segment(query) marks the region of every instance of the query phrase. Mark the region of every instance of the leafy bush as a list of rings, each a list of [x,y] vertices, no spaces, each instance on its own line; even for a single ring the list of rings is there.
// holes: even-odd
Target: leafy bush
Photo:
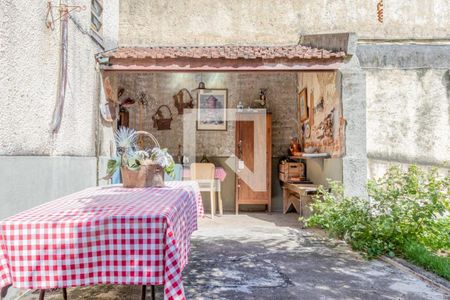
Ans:
[[[400,253],[405,244],[413,241],[432,250],[445,249],[450,250],[450,177],[440,178],[434,169],[428,172],[412,165],[406,172],[395,166],[390,168],[382,178],[368,181],[368,199],[344,196],[342,185],[336,182],[330,182],[331,192],[320,187],[320,193],[312,207],[314,214],[306,222],[306,226],[320,226],[333,235],[349,242],[354,249],[364,251],[368,257],[375,257],[383,254],[394,255],[394,253]]]

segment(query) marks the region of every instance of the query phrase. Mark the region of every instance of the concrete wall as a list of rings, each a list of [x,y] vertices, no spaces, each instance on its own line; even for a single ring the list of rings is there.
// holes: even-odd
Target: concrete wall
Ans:
[[[415,164],[427,166],[436,166],[449,170],[450,147],[450,45],[368,45],[364,44],[359,46],[358,51],[362,67],[366,73],[367,93],[367,153],[369,160],[369,175],[373,177],[382,175],[390,163]]]
[[[192,45],[231,44],[294,44],[298,42],[300,34],[308,34],[330,32],[356,32],[361,39],[450,39],[450,2],[446,0],[384,0],[384,23],[378,23],[377,18],[376,1],[358,0],[279,0],[275,1],[261,0],[244,1],[240,0],[218,1],[199,0],[194,2],[189,0],[171,1],[158,0],[154,1],[137,1],[127,0],[121,2],[120,29],[120,45]]]
[[[89,35],[90,29],[90,0],[69,1],[69,4],[86,5],[87,10],[72,13],[72,18],[69,22],[68,39],[68,83],[63,116],[59,132],[55,135],[50,134],[50,126],[57,93],[59,63],[60,31],[58,22],[54,31],[47,29],[44,22],[47,11],[47,1],[3,1],[0,7],[0,87],[0,98],[2,102],[0,113],[0,197],[1,208],[0,218],[79,189],[96,184],[97,161],[96,156],[97,149],[96,136],[98,124],[98,105],[100,98],[100,77],[96,69],[95,54],[103,50]],[[117,46],[118,32],[119,1],[106,1],[104,13],[104,48],[111,48]]]

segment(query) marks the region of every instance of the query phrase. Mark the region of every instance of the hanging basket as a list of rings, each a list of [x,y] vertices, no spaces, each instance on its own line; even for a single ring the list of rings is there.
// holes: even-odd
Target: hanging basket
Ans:
[[[157,130],[171,130],[170,126],[173,119],[172,118],[172,113],[170,109],[167,105],[162,105],[160,106],[159,106],[156,112],[152,117],[154,124],[154,128],[157,128]],[[165,107],[168,111],[169,115],[168,117],[163,115],[162,108]]]
[[[131,170],[126,166],[121,166],[121,173],[122,177],[123,187],[128,188],[160,187],[164,187],[164,169],[159,165],[149,161],[148,163],[144,162],[137,171]],[[145,131],[135,131],[139,135],[144,135],[149,137],[154,143],[156,147],[160,148],[160,145],[156,138],[150,133]]]

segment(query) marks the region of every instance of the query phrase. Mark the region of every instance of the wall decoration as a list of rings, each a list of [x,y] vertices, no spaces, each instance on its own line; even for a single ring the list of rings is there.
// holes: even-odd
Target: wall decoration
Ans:
[[[298,97],[297,99],[298,103],[299,115],[300,122],[303,122],[307,120],[308,118],[307,96],[307,89],[305,88],[298,93]]]
[[[261,88],[259,94],[259,98],[253,101],[251,105],[252,108],[257,108],[261,109],[266,108],[267,100],[267,95],[268,89],[266,88]]]
[[[305,124],[304,122],[304,138],[308,139],[309,137],[310,139],[311,134],[311,130],[310,125],[307,121]]]
[[[384,0],[378,0],[377,5],[377,18],[379,23],[383,23],[384,19],[384,11],[383,6],[384,8],[383,1]]]
[[[154,128],[157,128],[157,130],[171,130],[170,126],[173,119],[172,117],[172,113],[170,109],[167,105],[162,105],[160,106],[159,106],[156,112],[152,117],[154,124]],[[166,108],[167,112],[168,110],[168,114],[164,115],[162,108]]]
[[[214,131],[227,130],[226,114],[227,102],[227,89],[210,89],[206,90],[199,90],[197,108],[198,106],[197,115],[197,130],[212,130]]]
[[[193,102],[193,98],[190,92],[185,88],[182,88],[177,94],[173,96],[174,102],[174,104],[178,111],[178,114],[183,114],[184,109],[187,108],[192,108],[194,107]],[[188,98],[186,97],[185,99],[184,95],[187,94]],[[186,102],[184,101],[187,100]]]
[[[302,122],[300,132],[302,135],[303,148],[305,153],[321,153],[330,155],[332,157],[342,157],[345,153],[345,121],[342,114],[341,91],[340,77],[338,73],[334,72],[322,72],[318,73],[302,73],[298,75],[298,81],[299,91],[303,88],[307,88],[309,98],[307,103],[309,104],[308,111],[309,119]]]

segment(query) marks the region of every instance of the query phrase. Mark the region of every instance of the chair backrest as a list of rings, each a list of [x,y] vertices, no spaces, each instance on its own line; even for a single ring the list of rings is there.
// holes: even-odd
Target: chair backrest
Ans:
[[[174,177],[169,176],[167,173],[164,173],[164,180],[167,181],[181,181],[182,179],[183,168],[181,164],[175,164],[174,167],[174,171],[173,175]]]
[[[211,163],[192,163],[190,167],[190,172],[192,181],[193,180],[214,180],[215,172],[215,165]]]

